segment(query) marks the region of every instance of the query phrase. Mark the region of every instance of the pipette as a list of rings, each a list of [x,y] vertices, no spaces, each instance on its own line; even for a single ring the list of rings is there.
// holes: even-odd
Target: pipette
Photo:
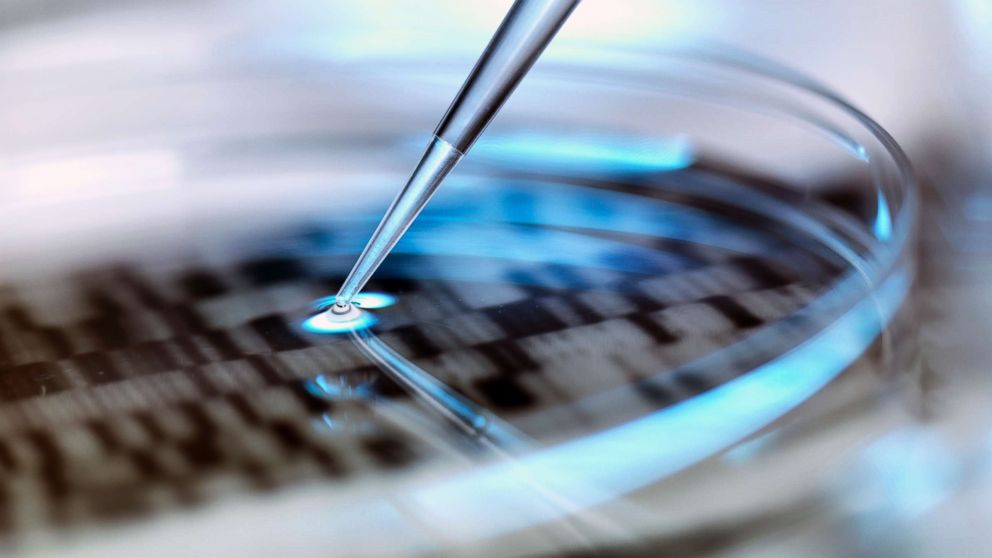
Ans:
[[[394,199],[341,287],[329,312],[343,320],[357,317],[359,312],[351,303],[412,223],[442,182],[486,128],[577,5],[580,0],[516,0],[477,62],[435,130],[432,140],[406,184]]]

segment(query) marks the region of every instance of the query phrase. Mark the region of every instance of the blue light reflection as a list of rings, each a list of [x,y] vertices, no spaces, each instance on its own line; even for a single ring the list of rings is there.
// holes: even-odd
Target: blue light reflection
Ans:
[[[367,312],[362,312],[355,318],[347,320],[341,320],[337,319],[327,311],[323,311],[308,318],[302,324],[302,328],[310,332],[323,334],[330,333],[343,333],[370,328],[379,320]]]
[[[354,305],[364,309],[378,309],[387,307],[392,305],[396,302],[396,298],[391,295],[383,293],[363,292],[355,296],[352,301]],[[328,296],[316,300],[313,305],[316,309],[321,310],[325,309],[333,305],[336,300],[336,296]]]
[[[331,400],[363,399],[370,398],[373,394],[370,380],[362,381],[346,378],[340,375],[329,377],[323,373],[304,383],[305,389],[312,395],[320,399]]]
[[[881,192],[877,193],[877,211],[873,226],[873,231],[877,239],[885,241],[889,239],[891,235],[892,223],[891,214],[887,200]]]

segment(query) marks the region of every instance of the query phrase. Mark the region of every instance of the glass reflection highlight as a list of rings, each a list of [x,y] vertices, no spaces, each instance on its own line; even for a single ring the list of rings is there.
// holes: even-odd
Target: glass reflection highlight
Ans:
[[[590,172],[623,173],[659,172],[686,168],[694,162],[694,150],[686,138],[643,138],[602,135],[558,134],[530,132],[487,136],[480,139],[473,152],[476,159],[510,162],[516,167],[534,168],[572,175],[583,175]]]

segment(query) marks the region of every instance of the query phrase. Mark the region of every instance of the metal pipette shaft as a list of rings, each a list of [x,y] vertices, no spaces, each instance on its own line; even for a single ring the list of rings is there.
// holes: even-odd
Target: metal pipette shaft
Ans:
[[[433,138],[409,180],[392,202],[336,296],[336,308],[345,310],[419,214],[443,180],[479,137],[577,5],[580,0],[516,0],[436,128]]]

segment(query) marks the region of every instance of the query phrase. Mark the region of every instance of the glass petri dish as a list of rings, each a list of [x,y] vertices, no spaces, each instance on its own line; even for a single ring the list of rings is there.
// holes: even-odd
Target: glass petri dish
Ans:
[[[82,61],[69,51],[32,66],[30,41],[15,42],[0,68],[9,84],[0,95],[7,224],[3,255],[2,453],[12,482],[38,487],[7,499],[6,537],[94,528],[85,548],[143,549],[160,540],[163,556],[181,549],[214,552],[336,545],[370,554],[512,549],[528,552],[677,541],[724,503],[707,504],[707,483],[734,478],[741,459],[774,452],[801,416],[830,427],[830,410],[882,396],[890,383],[911,374],[901,353],[911,349],[912,329],[898,326],[913,282],[912,242],[916,195],[907,159],[887,132],[827,88],[770,62],[709,45],[681,45],[645,52],[564,45],[548,53],[369,285],[376,325],[359,337],[304,326],[334,292],[417,156],[464,73],[462,60],[393,55],[337,57],[258,45],[254,38],[193,48],[165,58],[145,52]],[[108,23],[72,26],[71,33],[90,38]],[[236,541],[214,535],[227,529],[242,533]],[[691,506],[670,502],[672,493],[696,502]],[[766,509],[753,494],[755,515]]]

